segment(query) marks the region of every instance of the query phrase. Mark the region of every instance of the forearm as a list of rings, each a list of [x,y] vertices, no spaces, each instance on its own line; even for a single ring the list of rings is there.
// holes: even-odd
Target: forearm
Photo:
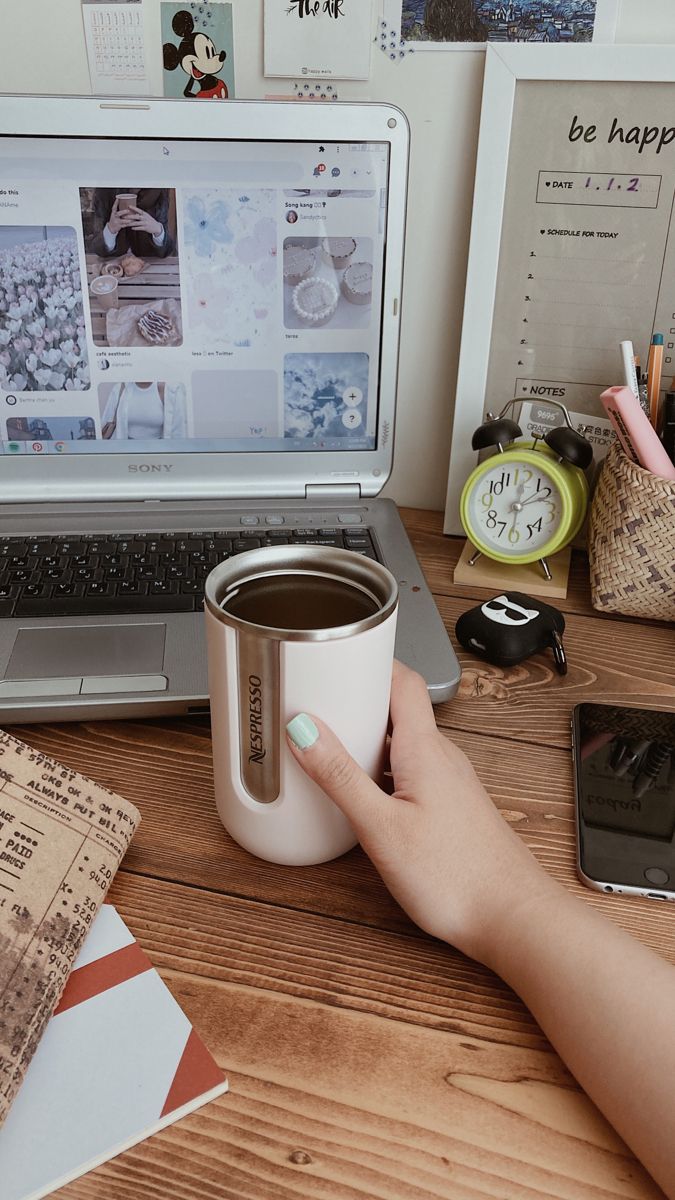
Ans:
[[[424,930],[454,945],[498,972],[521,996],[580,1083],[664,1189],[675,1199],[675,970],[594,913],[589,905],[569,894],[537,865],[521,838],[507,826],[477,778],[466,756],[437,730],[424,679],[395,662],[392,680],[390,761],[395,791],[388,796],[370,779],[320,719],[301,714],[288,724],[289,746],[297,762],[345,814],[395,899]]]
[[[488,963],[520,995],[574,1076],[669,1196],[675,1198],[675,968],[551,881],[551,889],[533,905],[523,904],[506,911]]]

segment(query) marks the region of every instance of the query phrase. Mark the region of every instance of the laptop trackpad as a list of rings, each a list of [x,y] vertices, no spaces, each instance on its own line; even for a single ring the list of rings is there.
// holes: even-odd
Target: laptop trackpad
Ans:
[[[162,623],[132,625],[71,626],[27,628],[19,630],[4,678],[10,680],[75,678],[108,676],[112,677],[150,675],[160,672],[163,666],[166,626]]]

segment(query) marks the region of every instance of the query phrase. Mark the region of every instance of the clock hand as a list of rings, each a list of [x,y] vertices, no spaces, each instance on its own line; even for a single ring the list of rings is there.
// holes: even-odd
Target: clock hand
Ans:
[[[511,504],[511,509],[513,513],[513,520],[511,528],[510,533],[513,533],[516,529],[519,514],[522,508],[522,504],[518,499]]]
[[[532,504],[532,500],[536,500],[539,493],[544,491],[544,487],[538,487],[536,492],[532,492],[532,496],[528,496],[526,500],[521,500],[521,509],[523,504]],[[544,497],[544,504],[548,498]]]

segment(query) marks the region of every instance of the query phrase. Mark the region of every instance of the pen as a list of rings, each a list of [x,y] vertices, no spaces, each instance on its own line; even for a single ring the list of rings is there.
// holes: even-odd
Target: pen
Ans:
[[[664,340],[662,334],[654,333],[652,337],[649,353],[647,376],[649,407],[649,418],[654,429],[658,430],[659,420],[659,410],[661,377],[663,358],[663,348]]]
[[[624,373],[624,378],[626,386],[633,392],[635,398],[639,400],[639,392],[636,372],[634,351],[632,341],[628,340],[622,340],[620,344]]]
[[[635,361],[636,375],[638,387],[638,396],[639,402],[644,412],[649,416],[649,406],[646,374],[642,376],[640,365],[639,356],[635,356]]]
[[[675,392],[670,391],[666,394],[663,411],[662,443],[672,462],[675,464]]]
[[[641,408],[630,388],[624,386],[607,388],[601,395],[600,399],[616,432],[623,449],[630,459],[652,473],[670,481],[675,481],[675,465],[670,459],[649,420]]]

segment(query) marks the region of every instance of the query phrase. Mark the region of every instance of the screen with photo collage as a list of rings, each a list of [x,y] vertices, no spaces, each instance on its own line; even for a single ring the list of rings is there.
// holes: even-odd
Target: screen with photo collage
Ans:
[[[145,453],[161,448],[172,452],[372,450],[376,444],[388,162],[386,144],[64,139],[0,137],[0,449],[4,454]]]

